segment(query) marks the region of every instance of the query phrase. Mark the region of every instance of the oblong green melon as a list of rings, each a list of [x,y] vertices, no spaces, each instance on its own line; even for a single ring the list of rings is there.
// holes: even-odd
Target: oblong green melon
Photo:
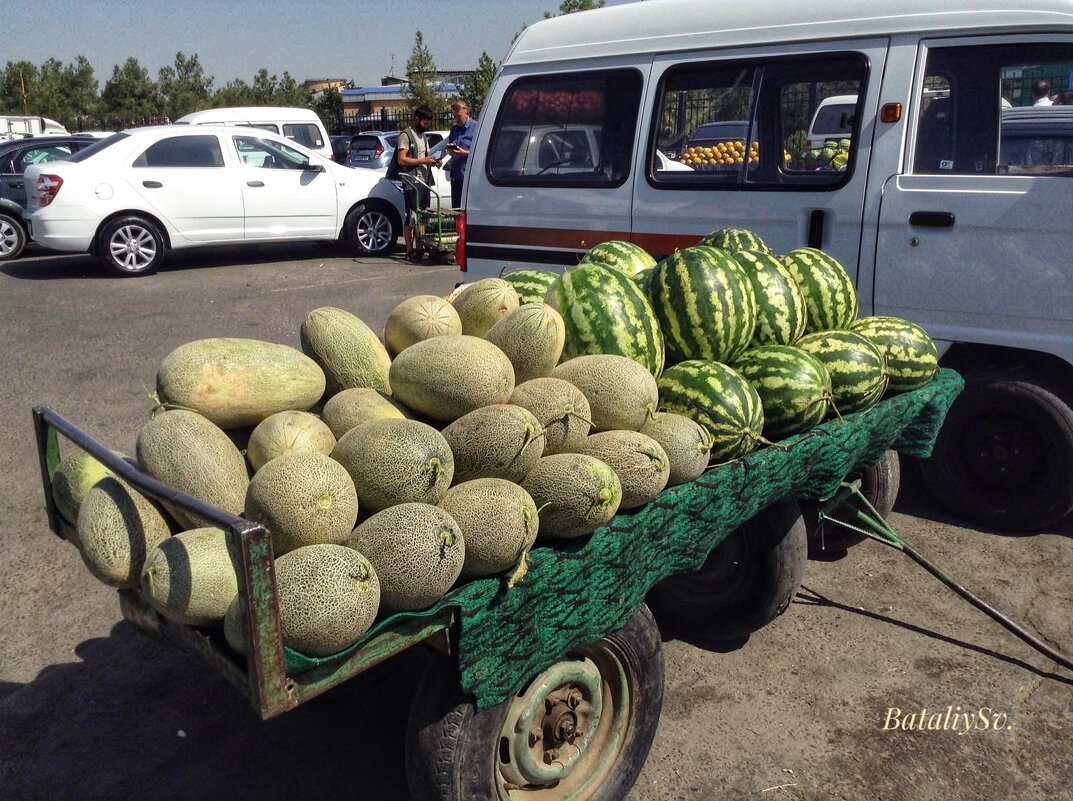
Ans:
[[[538,533],[539,523],[537,507],[531,496],[519,484],[499,478],[483,478],[455,484],[444,496],[438,505],[450,514],[461,530],[465,543],[465,557],[460,579],[467,580],[473,578],[493,575],[516,567],[527,549],[531,547]]]
[[[631,277],[635,276],[644,269],[653,268],[656,264],[656,259],[640,246],[634,243],[622,240],[611,240],[599,244],[591,248],[582,259],[582,263],[592,263],[618,270]]]
[[[757,304],[757,321],[750,345],[778,344],[783,345],[793,345],[804,333],[807,322],[807,309],[803,295],[791,273],[780,258],[767,252],[744,250],[733,253],[733,259],[742,266],[750,281]]]
[[[501,278],[513,286],[518,295],[520,305],[531,303],[543,303],[549,287],[559,275],[548,270],[530,269],[523,269],[503,274]]]
[[[302,323],[300,331],[302,350],[323,368],[326,381],[325,391],[330,396],[344,389],[364,387],[390,392],[388,373],[391,359],[386,349],[372,329],[354,314],[335,307],[322,307],[308,313]]]
[[[938,359],[937,350],[933,340],[921,326],[901,318],[886,316],[861,318],[851,325],[850,329],[867,337],[883,353],[889,377],[888,395],[916,389],[930,381],[938,369]]]
[[[375,419],[405,419],[409,416],[401,405],[391,397],[378,390],[366,388],[354,388],[342,391],[333,396],[325,403],[322,413],[322,419],[336,438],[340,438],[357,425]]]
[[[619,355],[591,355],[578,357],[562,363],[553,370],[552,377],[564,380],[579,388],[589,403],[593,431],[620,430],[639,430],[656,410],[658,402],[657,381],[650,372],[634,360]]]
[[[516,384],[535,378],[547,376],[558,363],[563,351],[565,340],[565,325],[560,313],[543,302],[522,305],[504,317],[489,329],[484,338],[501,349],[510,360],[514,368]]]
[[[622,495],[619,509],[624,510],[636,508],[654,499],[667,485],[670,469],[669,458],[658,442],[644,434],[634,431],[608,431],[590,435],[582,444],[578,452],[598,459],[612,468],[620,482]]]
[[[487,278],[478,281],[468,286],[454,298],[453,305],[461,320],[463,334],[476,337],[483,337],[492,326],[520,306],[517,292],[510,282],[499,278]]]
[[[699,423],[683,415],[669,412],[661,412],[645,423],[639,432],[657,441],[667,455],[670,467],[667,482],[668,487],[692,481],[699,477],[707,467],[711,457],[712,441],[711,437]]]
[[[329,454],[337,441],[331,430],[321,419],[307,412],[295,411],[283,411],[275,414],[264,420],[254,428],[247,445],[246,456],[254,471],[260,470],[266,463],[275,458],[292,453],[306,451]]]
[[[831,414],[843,415],[858,412],[871,407],[881,398],[887,387],[888,378],[883,354],[866,336],[852,331],[829,331],[809,334],[799,339],[794,346],[808,352],[822,362],[830,375],[833,395]]]
[[[779,437],[805,432],[823,420],[831,408],[832,388],[830,375],[823,363],[810,353],[792,346],[768,345],[749,349],[733,366],[755,389],[763,404],[764,436]]]
[[[78,516],[78,546],[84,562],[93,575],[109,586],[120,588],[137,588],[147,555],[171,534],[169,523],[154,503],[120,479],[110,476],[100,480],[87,492]]]
[[[162,541],[147,557],[141,576],[142,595],[154,609],[168,619],[189,626],[209,626],[221,624],[238,591],[238,574],[242,567],[233,562],[226,545],[226,532],[217,528],[199,528],[181,532]]]
[[[806,333],[848,328],[858,316],[858,296],[852,280],[843,266],[833,257],[815,248],[804,247],[793,250],[783,256],[783,260],[804,296],[807,312]]]
[[[482,478],[500,478],[519,483],[543,455],[543,428],[535,416],[525,408],[507,404],[492,404],[467,413],[443,429],[442,434],[449,446],[454,460],[454,484]]]
[[[567,539],[586,535],[610,521],[619,508],[622,497],[622,487],[616,474],[607,464],[591,456],[570,453],[542,457],[520,485],[531,495],[539,510],[539,539]]]
[[[729,228],[723,228],[712,232],[702,239],[700,244],[709,245],[730,253],[747,250],[771,253],[771,249],[758,235],[745,229]]]
[[[544,431],[542,456],[575,451],[591,430],[591,409],[584,393],[574,385],[560,378],[545,377],[530,380],[517,385],[510,398],[510,404],[524,408],[531,412],[541,425]]]
[[[100,480],[107,477],[114,477],[114,473],[86,452],[79,449],[63,457],[59,463],[52,478],[52,493],[53,499],[61,516],[73,525],[77,524],[79,507],[90,489]]]

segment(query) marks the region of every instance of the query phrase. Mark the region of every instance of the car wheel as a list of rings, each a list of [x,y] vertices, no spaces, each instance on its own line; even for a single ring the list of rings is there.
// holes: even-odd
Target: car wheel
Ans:
[[[381,256],[390,253],[394,248],[399,236],[398,224],[391,213],[379,205],[364,203],[360,203],[351,210],[346,219],[344,226],[344,240],[349,250],[356,255],[364,255]]]
[[[0,261],[12,260],[18,257],[25,247],[27,240],[26,232],[19,221],[13,217],[6,214],[0,214]]]
[[[163,260],[165,248],[163,236],[155,224],[144,218],[137,216],[129,216],[116,219],[106,225],[101,232],[98,244],[98,255],[110,269],[122,275],[145,275],[155,272]]]

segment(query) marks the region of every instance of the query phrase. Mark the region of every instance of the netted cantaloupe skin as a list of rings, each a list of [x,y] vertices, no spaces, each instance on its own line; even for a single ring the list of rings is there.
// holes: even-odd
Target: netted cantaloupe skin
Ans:
[[[552,377],[563,379],[577,387],[585,396],[590,406],[593,431],[626,430],[638,431],[655,412],[658,404],[657,382],[650,372],[637,362],[625,357],[616,355],[583,355],[560,364],[552,371]]]
[[[454,306],[445,299],[434,295],[420,295],[408,298],[397,305],[387,318],[384,331],[384,342],[389,355],[394,358],[408,347],[418,342],[437,336],[462,334],[462,322]]]
[[[412,420],[383,419],[369,421],[354,428],[340,439],[330,457],[342,465],[353,481],[361,507],[368,512],[377,512],[400,503],[417,503],[436,504],[451,485],[454,473],[454,460],[450,447],[442,434],[427,424]]]
[[[142,595],[154,609],[165,617],[181,624],[193,626],[211,626],[220,624],[238,591],[237,575],[242,568],[233,562],[226,543],[226,532],[217,528],[200,528],[181,532],[162,541],[147,557],[141,576]]]
[[[590,435],[577,452],[599,459],[613,469],[621,484],[622,496],[619,509],[625,510],[636,508],[650,502],[666,487],[669,476],[669,459],[662,447],[652,438],[636,431],[609,431]]]
[[[667,483],[668,487],[690,482],[699,477],[707,467],[710,459],[711,439],[706,430],[690,418],[678,414],[661,412],[646,422],[640,433],[647,435],[659,443],[668,457],[670,468]]]
[[[274,556],[278,557],[300,547],[316,544],[341,544],[349,537],[357,518],[359,501],[352,479],[340,463],[322,453],[300,452],[279,457],[269,462],[251,478],[247,493],[243,517],[263,524],[271,533]]]
[[[406,419],[408,415],[401,405],[383,392],[368,388],[352,388],[340,392],[332,396],[324,405],[322,417],[337,440],[359,424],[375,419]]]
[[[144,425],[138,435],[136,449],[138,464],[151,476],[173,488],[186,493],[218,509],[237,515],[242,513],[249,481],[245,459],[223,430],[202,416],[185,410],[172,410],[157,415]],[[185,528],[195,528],[207,522],[172,504],[165,503],[165,508]]]
[[[540,512],[539,539],[563,539],[583,536],[592,532],[609,521],[619,509],[622,497],[620,480],[609,466],[596,458],[581,454],[555,454],[541,459],[520,485],[531,495]]]
[[[582,392],[572,384],[562,379],[550,377],[529,380],[516,386],[509,403],[527,409],[538,419],[544,429],[544,456],[575,451],[591,431],[591,411],[587,400]]]
[[[499,278],[487,278],[478,281],[468,286],[453,299],[453,305],[461,320],[463,334],[482,338],[492,326],[519,307],[520,303],[517,292],[511,283]]]
[[[335,445],[336,439],[331,430],[321,419],[307,412],[297,411],[284,411],[273,415],[261,422],[251,434],[245,454],[254,471],[258,471],[268,462],[275,458],[292,453],[308,451],[328,455]]]
[[[493,404],[469,412],[443,429],[442,434],[450,448],[454,461],[454,484],[481,478],[500,478],[517,483],[523,480],[543,454],[543,428],[532,413],[522,407],[506,404]]]
[[[276,412],[287,410],[307,410],[317,403],[325,389],[325,374],[314,361],[296,349],[280,344],[240,338],[213,338],[194,341],[176,348],[163,361],[157,373],[157,393],[160,404],[165,408],[183,409],[199,413],[221,428],[255,425]]]
[[[520,306],[493,325],[484,336],[486,340],[496,345],[506,354],[514,368],[516,385],[532,379],[550,375],[561,358],[565,342],[565,325],[560,313],[545,303],[529,303]]]
[[[354,643],[370,627],[376,616],[380,601],[380,582],[374,568],[366,557],[354,549],[335,544],[316,544],[301,547],[276,559],[274,564],[282,634],[285,645],[310,656],[326,656],[340,651]]]
[[[497,574],[516,567],[537,536],[539,523],[537,507],[529,493],[516,483],[501,478],[482,478],[457,484],[447,492],[439,504],[456,521],[464,537],[466,549],[464,563],[460,577],[464,580]]]
[[[73,525],[77,524],[79,508],[87,493],[97,482],[106,477],[114,477],[114,473],[85,451],[76,450],[61,459],[52,477],[51,488],[53,499],[61,516]]]
[[[302,323],[300,333],[302,351],[316,362],[323,370],[326,381],[325,393],[330,396],[348,388],[369,388],[390,392],[388,373],[391,360],[389,354],[373,330],[354,314],[334,307],[322,307],[308,313]]]
[[[356,528],[347,544],[368,559],[380,580],[381,592],[381,607],[386,611],[414,611],[426,608],[441,598],[454,584],[461,572],[465,558],[465,544],[463,535],[456,521],[443,509],[425,503],[402,503],[378,512]]]
[[[170,525],[158,507],[123,481],[113,476],[108,476],[97,482],[86,494],[78,516],[78,545],[83,561],[94,576],[109,586],[119,588],[133,588],[139,585],[141,573],[148,555],[171,534]]]

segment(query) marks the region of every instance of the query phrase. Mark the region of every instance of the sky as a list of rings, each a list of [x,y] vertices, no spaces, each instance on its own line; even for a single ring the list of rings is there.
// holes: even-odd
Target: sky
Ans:
[[[500,63],[521,26],[543,19],[544,11],[557,12],[560,0],[398,0],[391,2],[304,0],[183,0],[93,0],[73,6],[69,0],[35,0],[18,6],[19,37],[0,37],[0,64],[25,60],[39,65],[52,56],[67,65],[83,54],[93,66],[100,89],[111,76],[113,67],[134,56],[155,81],[159,68],[173,65],[176,52],[198,56],[206,75],[214,77],[214,88],[221,88],[230,80],[241,79],[250,84],[261,67],[281,78],[285,70],[296,80],[338,78],[354,81],[354,86],[377,85],[385,74],[403,75],[419,29],[439,69],[474,69],[483,50]],[[607,0],[606,5],[617,5],[629,0]]]

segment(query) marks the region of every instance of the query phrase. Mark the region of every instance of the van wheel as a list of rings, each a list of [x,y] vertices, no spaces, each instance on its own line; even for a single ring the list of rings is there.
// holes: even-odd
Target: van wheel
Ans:
[[[347,215],[343,233],[344,241],[348,249],[355,255],[383,256],[393,251],[399,236],[399,227],[394,218],[389,212],[374,204],[363,202],[355,206]]]
[[[887,450],[879,462],[847,476],[845,481],[860,480],[860,492],[876,510],[884,520],[888,518],[894,507],[900,487],[900,464],[897,451]],[[808,531],[809,556],[813,558],[836,558],[851,547],[866,539],[865,536],[834,523],[819,523],[816,502],[802,502],[802,509]],[[866,512],[866,508],[855,495],[848,498],[836,509],[829,513],[831,517],[859,526],[851,516],[843,511],[849,507],[856,507]]]
[[[152,222],[140,216],[129,216],[116,219],[106,225],[99,235],[97,252],[102,261],[113,271],[124,276],[137,275],[147,275],[155,272],[163,261],[165,249],[164,240],[157,226]]]
[[[954,402],[937,437],[931,458],[921,461],[923,476],[938,501],[956,514],[982,526],[1013,532],[1028,532],[1047,528],[1073,511],[1073,416],[1068,393],[1026,374],[996,370],[967,375],[965,389]]]
[[[17,219],[9,215],[0,213],[0,261],[13,260],[21,254],[27,242],[27,236],[25,230]]]

